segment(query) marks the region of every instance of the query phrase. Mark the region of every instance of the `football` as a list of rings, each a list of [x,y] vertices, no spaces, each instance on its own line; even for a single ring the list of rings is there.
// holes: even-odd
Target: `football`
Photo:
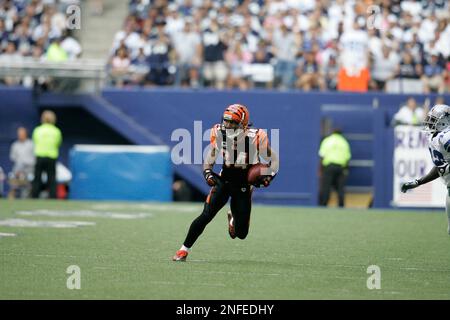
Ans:
[[[261,176],[262,176],[269,174],[263,170],[269,168],[269,166],[270,165],[266,164],[259,163],[254,165],[249,169],[247,179],[249,184],[256,184]]]

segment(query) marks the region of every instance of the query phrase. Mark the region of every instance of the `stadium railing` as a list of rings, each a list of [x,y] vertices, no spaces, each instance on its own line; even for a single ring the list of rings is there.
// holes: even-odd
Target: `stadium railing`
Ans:
[[[80,80],[80,83],[73,90],[78,91],[99,93],[103,87],[107,76],[106,65],[106,61],[93,59],[80,59],[61,62],[54,62],[38,60],[30,57],[24,57],[19,59],[15,58],[9,58],[3,56],[0,60],[0,80],[9,77],[21,77],[19,78],[30,77],[36,78],[45,77],[54,81],[73,80]]]

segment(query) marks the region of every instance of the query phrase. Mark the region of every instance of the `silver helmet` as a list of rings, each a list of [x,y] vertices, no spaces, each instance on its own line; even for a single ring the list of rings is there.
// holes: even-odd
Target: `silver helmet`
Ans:
[[[442,104],[439,104],[434,106],[428,113],[423,123],[424,127],[424,130],[433,133],[441,131],[450,126],[450,106]]]

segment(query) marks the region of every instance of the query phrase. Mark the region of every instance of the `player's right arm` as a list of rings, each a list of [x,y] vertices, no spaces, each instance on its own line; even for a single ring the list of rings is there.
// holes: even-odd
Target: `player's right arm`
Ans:
[[[404,193],[408,190],[430,182],[436,179],[441,176],[449,175],[450,143],[450,131],[445,131],[440,133],[435,137],[431,139],[430,144],[430,154],[432,158],[433,166],[429,173],[422,177],[409,182],[403,183],[400,190]]]
[[[405,193],[408,189],[413,189],[419,186],[430,182],[438,178],[440,175],[437,167],[433,166],[433,167],[428,174],[422,177],[409,182],[402,184],[401,188],[401,192]]]
[[[203,167],[203,175],[206,181],[209,186],[215,186],[218,182],[218,176],[212,170],[213,167],[218,156],[219,150],[217,144],[217,140],[218,126],[216,125],[211,129],[210,140],[210,144],[206,153],[204,162]]]

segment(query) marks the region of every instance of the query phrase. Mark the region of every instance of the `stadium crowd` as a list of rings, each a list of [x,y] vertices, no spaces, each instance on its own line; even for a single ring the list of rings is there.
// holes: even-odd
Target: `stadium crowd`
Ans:
[[[395,1],[383,0],[129,0],[129,11],[122,30],[116,32],[108,61],[111,85],[173,86],[232,88],[244,89],[255,87],[309,90],[345,90],[356,91],[379,90],[391,92],[423,93],[436,92],[450,92],[450,10],[448,1],[442,0]],[[52,61],[63,61],[80,57],[82,50],[80,44],[66,27],[65,11],[68,5],[79,4],[80,0],[1,0],[0,5],[0,59],[20,59],[25,56]],[[7,78],[0,81],[7,84],[23,83],[24,79]]]
[[[114,38],[109,65],[114,85],[174,85],[179,86],[229,88],[271,87],[282,89],[350,90],[354,91],[387,90],[390,80],[401,79],[407,81],[402,85],[415,92],[449,92],[450,52],[450,15],[447,1],[417,1],[271,0],[130,0],[129,13],[122,29]]]
[[[67,29],[66,18],[66,10],[69,5],[79,4],[79,0],[2,0],[0,3],[0,62],[17,61],[26,57],[31,57],[39,61],[45,60],[50,61],[57,62],[75,59],[81,55],[82,49],[79,42],[71,35],[71,30]],[[4,79],[0,79],[0,83],[9,85],[26,84],[30,79],[24,78],[8,77]]]

